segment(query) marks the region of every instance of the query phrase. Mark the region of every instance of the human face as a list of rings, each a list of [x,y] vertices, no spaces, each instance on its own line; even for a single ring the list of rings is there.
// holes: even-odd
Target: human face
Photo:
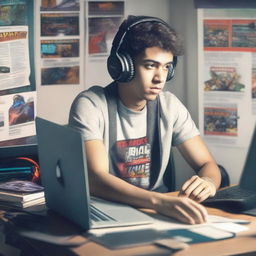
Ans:
[[[145,105],[147,100],[154,100],[164,87],[166,80],[169,68],[172,62],[173,58],[173,54],[158,47],[149,47],[151,48],[146,48],[144,52],[135,59],[135,77],[128,83],[121,85],[123,86],[120,87],[124,89],[123,94],[120,95],[122,100],[126,106],[132,109],[137,110],[142,109]],[[124,88],[123,85],[127,85]]]

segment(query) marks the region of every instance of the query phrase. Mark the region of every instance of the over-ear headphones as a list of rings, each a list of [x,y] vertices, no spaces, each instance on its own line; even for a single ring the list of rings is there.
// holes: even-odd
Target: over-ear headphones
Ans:
[[[128,82],[132,80],[135,76],[135,72],[134,63],[132,57],[128,53],[119,51],[122,44],[128,31],[133,27],[140,23],[147,22],[155,22],[163,24],[167,27],[170,27],[167,23],[162,20],[158,18],[146,16],[135,16],[129,15],[127,21],[122,23],[113,41],[110,56],[108,57],[107,64],[108,71],[113,80],[120,82]],[[170,65],[166,81],[168,81],[172,79],[174,75],[175,68],[177,64],[177,56],[174,55],[172,65]]]

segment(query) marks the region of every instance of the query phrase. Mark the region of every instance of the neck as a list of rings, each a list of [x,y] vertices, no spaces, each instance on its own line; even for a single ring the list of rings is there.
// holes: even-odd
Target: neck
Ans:
[[[118,91],[119,97],[122,103],[128,108],[134,111],[140,111],[144,108],[146,104],[146,100],[137,98],[132,92],[132,90],[128,87],[132,86],[132,85],[125,83],[121,83],[123,84],[118,84]]]

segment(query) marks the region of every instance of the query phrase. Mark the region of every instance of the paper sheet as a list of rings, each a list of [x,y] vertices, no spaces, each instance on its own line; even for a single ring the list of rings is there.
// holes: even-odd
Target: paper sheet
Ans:
[[[231,232],[236,233],[243,231],[248,230],[248,227],[242,224],[248,224],[249,222],[245,220],[228,218],[214,215],[209,215],[207,223],[201,224],[197,224],[193,225],[180,223],[176,220],[160,215],[153,215],[154,223],[145,225],[125,227],[106,228],[98,229],[90,229],[90,233],[94,235],[100,235],[111,232],[118,232],[126,230],[128,231],[133,230],[138,230],[151,228],[155,230],[161,230],[184,229],[192,229],[196,227],[201,227],[205,226],[209,227],[209,226],[217,228]]]

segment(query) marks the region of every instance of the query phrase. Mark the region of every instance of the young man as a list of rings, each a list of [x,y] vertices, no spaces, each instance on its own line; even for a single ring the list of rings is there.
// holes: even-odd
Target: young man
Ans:
[[[154,209],[161,214],[173,217],[185,223],[195,224],[205,222],[207,215],[206,209],[199,203],[208,197],[214,195],[220,183],[220,173],[216,164],[199,135],[198,131],[187,110],[182,104],[172,93],[163,91],[165,82],[173,77],[178,55],[182,54],[182,49],[175,31],[159,18],[140,16],[130,16],[121,25],[114,39],[111,53],[108,59],[108,70],[114,82],[104,88],[98,86],[94,86],[78,95],[72,105],[70,113],[69,124],[80,131],[84,137],[89,173],[90,192],[94,195],[110,200],[126,203],[137,207]],[[171,181],[166,170],[172,145],[176,146],[186,160],[198,174],[184,183],[178,197],[166,195]]]

